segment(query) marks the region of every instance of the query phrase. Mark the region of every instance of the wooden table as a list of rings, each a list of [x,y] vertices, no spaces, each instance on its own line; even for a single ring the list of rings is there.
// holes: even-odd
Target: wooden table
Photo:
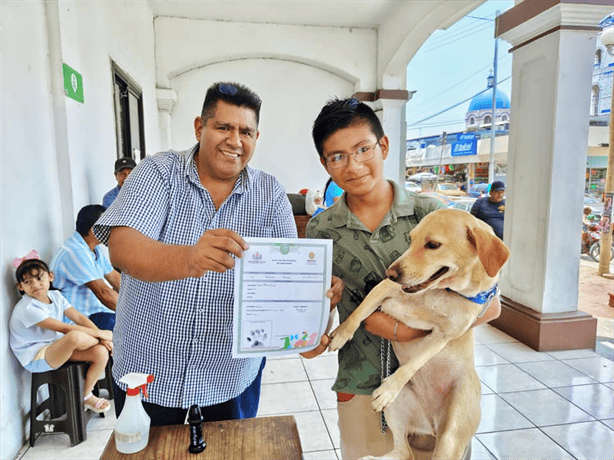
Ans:
[[[199,454],[189,454],[189,425],[175,425],[151,427],[148,444],[145,449],[134,454],[121,454],[116,449],[114,433],[110,438],[100,460],[139,460],[144,459],[167,460],[203,460],[207,459],[226,460],[250,459],[267,460],[280,459],[278,460],[302,459],[302,449],[294,416],[278,416],[203,423],[203,437],[207,445],[206,449]]]

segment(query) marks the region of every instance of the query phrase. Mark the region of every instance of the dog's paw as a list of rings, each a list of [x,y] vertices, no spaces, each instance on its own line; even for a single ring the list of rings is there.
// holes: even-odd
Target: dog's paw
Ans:
[[[385,379],[380,387],[379,387],[373,392],[371,405],[373,409],[378,412],[382,411],[390,404],[395,400],[400,392],[401,388],[399,388],[392,382],[388,379]]]
[[[342,324],[330,333],[331,340],[328,346],[329,351],[335,351],[343,347],[348,341],[352,339],[354,331],[347,327]]]

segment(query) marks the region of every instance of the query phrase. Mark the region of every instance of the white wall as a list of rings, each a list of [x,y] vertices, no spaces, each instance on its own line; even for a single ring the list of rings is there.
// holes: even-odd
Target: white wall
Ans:
[[[260,133],[255,154],[249,165],[274,175],[282,184],[288,193],[296,193],[302,188],[314,189],[323,188],[328,176],[321,164],[311,136],[312,123],[327,100],[334,96],[345,97],[353,94],[353,84],[321,69],[294,62],[268,59],[247,59],[216,64],[197,69],[172,80],[172,85],[178,96],[172,118],[172,149],[184,149],[196,144],[193,126],[194,118],[200,114],[206,90],[215,81],[235,81],[245,84],[257,93],[263,100],[259,127]]]
[[[113,164],[116,158],[115,115],[113,108],[113,82],[111,68],[111,59],[143,89],[146,145],[147,152],[158,149],[157,106],[155,96],[155,69],[153,47],[153,19],[149,8],[139,2],[70,2],[69,6],[61,2],[60,7],[62,34],[63,61],[84,76],[84,104],[67,99],[67,117],[70,159],[74,173],[72,179],[75,211],[88,204],[101,203],[103,194],[116,185],[113,173]]]
[[[315,189],[323,187],[328,176],[320,164],[311,136],[312,124],[325,102],[334,96],[347,97],[358,91],[372,91],[376,90],[377,34],[375,30],[291,25],[240,23],[162,17],[155,20],[157,81],[158,87],[171,88],[178,94],[171,118],[172,149],[184,149],[194,144],[193,120],[200,112],[207,88],[216,81],[227,80],[243,83],[258,93],[263,101],[259,137],[256,153],[250,164],[276,176],[289,193],[295,193],[304,188]],[[223,46],[218,46],[219,37],[223,37]]]
[[[101,202],[103,194],[115,184],[112,168],[116,155],[111,69],[111,58],[143,88],[146,143],[148,153],[157,150],[159,145],[155,85],[153,18],[148,5],[143,2],[2,2],[2,201],[1,254],[3,288],[1,297],[0,344],[0,436],[0,459],[13,459],[25,441],[28,431],[30,376],[20,365],[8,347],[8,321],[13,307],[20,297],[15,288],[13,258],[24,255],[34,247],[48,263],[70,230],[61,220],[64,214],[72,224],[82,205]],[[83,75],[85,103],[81,104],[62,95],[62,61]],[[55,34],[57,39],[50,44],[47,38]],[[58,169],[65,160],[69,167]],[[68,195],[61,198],[62,186]]]
[[[372,29],[248,23],[158,17],[155,21],[157,81],[158,87],[167,88],[171,79],[181,73],[214,63],[247,58],[278,59],[292,60],[321,68],[355,83],[355,91],[375,91],[376,85],[377,32]]]
[[[48,92],[49,72],[46,56],[46,30],[43,6],[39,3],[3,3],[2,10],[2,190],[1,198],[2,220],[1,254],[2,258],[2,289],[0,315],[0,414],[1,458],[12,459],[23,443],[29,405],[29,376],[20,366],[8,347],[8,322],[12,308],[19,298],[15,287],[14,270],[11,264],[14,257],[22,256],[35,247],[46,260],[52,255],[53,245],[61,239],[61,227],[55,217],[59,212],[59,197],[53,157],[48,148],[54,143],[51,103]]]

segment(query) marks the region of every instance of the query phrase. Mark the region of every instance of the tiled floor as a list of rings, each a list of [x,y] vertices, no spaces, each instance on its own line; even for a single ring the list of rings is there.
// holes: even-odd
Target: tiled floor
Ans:
[[[489,325],[483,325],[475,330],[476,367],[483,385],[482,398],[482,421],[473,440],[473,460],[500,459],[614,459],[614,353],[611,338],[602,343],[599,349],[607,358],[590,350],[544,353],[538,353]],[[337,369],[336,354],[326,353],[313,360],[293,357],[268,360],[264,373],[259,416],[291,414],[296,418],[306,460],[324,459],[336,460],[340,457],[334,393],[330,389]],[[98,459],[113,429],[115,418],[111,416],[105,419],[93,418],[88,425],[88,440],[70,449],[67,434],[41,435],[34,448],[24,447],[16,459]],[[600,329],[612,330],[611,319],[600,319]]]

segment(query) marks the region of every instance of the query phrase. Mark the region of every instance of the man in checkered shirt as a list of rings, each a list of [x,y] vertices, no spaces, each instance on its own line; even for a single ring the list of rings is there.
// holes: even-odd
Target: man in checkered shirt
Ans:
[[[122,285],[117,308],[113,376],[116,383],[128,372],[152,373],[156,378],[149,388],[149,398],[144,403],[153,425],[182,424],[190,405],[198,404],[206,421],[255,417],[258,408],[263,359],[232,359],[231,354],[233,310],[234,258],[240,257],[247,246],[243,237],[295,238],[297,234],[290,203],[283,188],[275,178],[248,166],[256,145],[261,99],[247,87],[233,83],[216,83],[208,89],[201,114],[194,122],[197,144],[189,150],[159,153],[141,161],[129,176],[116,199],[95,226],[94,231],[100,241],[108,244],[112,263],[122,271]],[[126,394],[116,387],[116,413],[120,413]]]

